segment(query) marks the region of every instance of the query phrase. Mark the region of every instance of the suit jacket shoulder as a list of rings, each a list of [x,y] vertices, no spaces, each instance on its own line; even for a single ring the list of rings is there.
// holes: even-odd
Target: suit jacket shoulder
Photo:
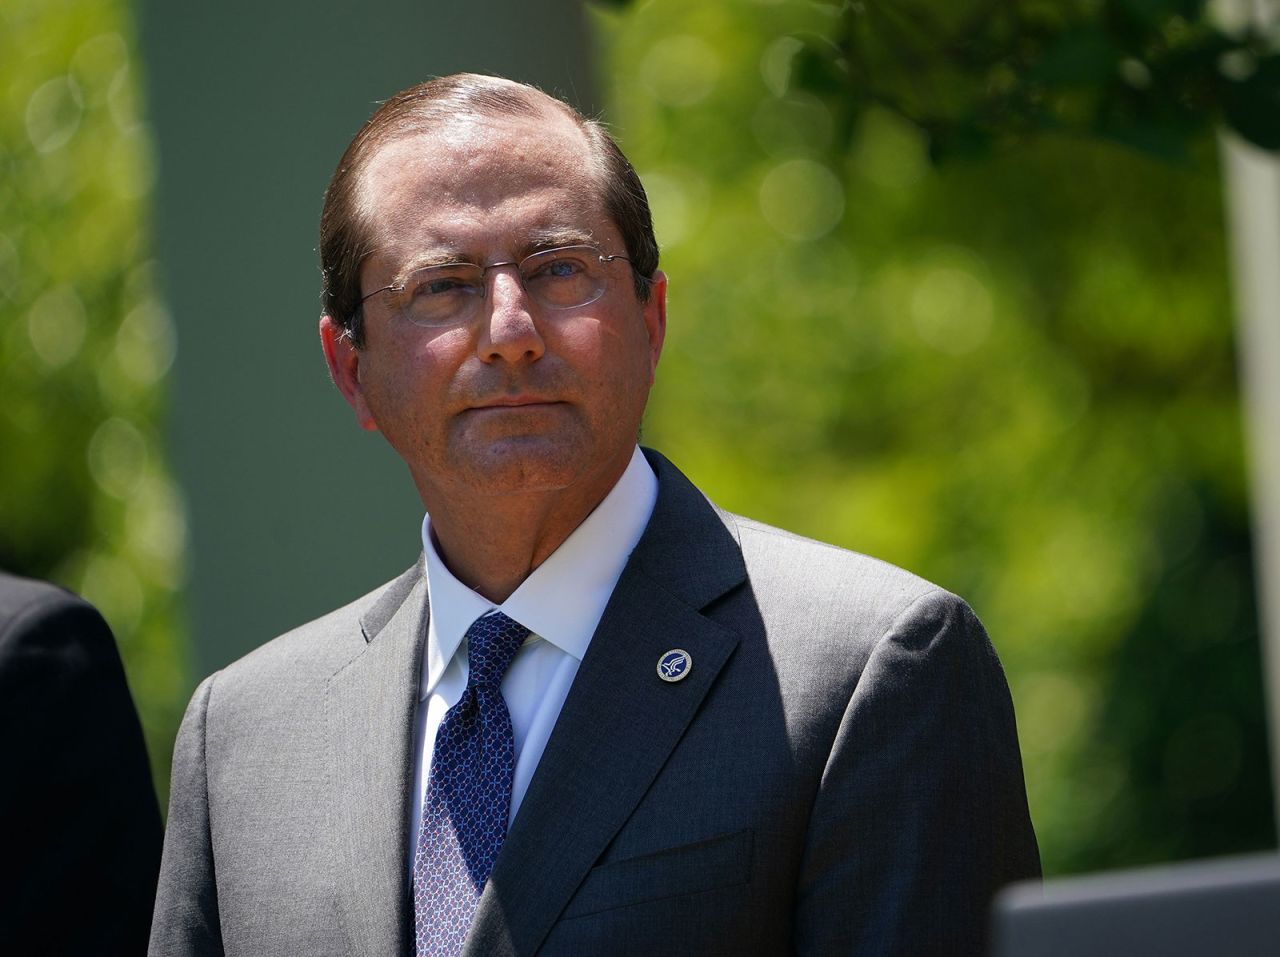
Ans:
[[[96,609],[70,592],[46,583],[0,574],[0,756],[4,785],[0,787],[0,819],[12,824],[0,862],[0,939],[15,951],[137,953],[145,943],[159,863],[161,825],[142,736],[113,636]],[[85,885],[96,888],[88,897],[80,892]]]
[[[151,940],[152,954],[400,953],[406,925],[405,831],[413,771],[411,756],[419,661],[425,633],[426,590],[420,561],[398,578],[343,607],[278,637],[209,677],[196,690],[175,744],[169,823]]]
[[[78,607],[91,610],[92,606],[67,590],[47,582],[20,577],[0,572],[0,638],[6,637],[13,631],[15,623],[27,615],[45,615],[54,613],[59,609]]]
[[[961,601],[936,585],[891,563],[820,541],[814,540],[736,514],[726,517],[735,524],[753,591],[796,616],[836,624],[848,634],[859,630],[882,631],[908,607],[925,596],[935,595]]]
[[[218,671],[214,677],[219,695],[252,693],[254,689],[296,684],[311,677],[323,680],[361,653],[405,600],[423,575],[421,560],[404,573],[340,607],[274,638]]]

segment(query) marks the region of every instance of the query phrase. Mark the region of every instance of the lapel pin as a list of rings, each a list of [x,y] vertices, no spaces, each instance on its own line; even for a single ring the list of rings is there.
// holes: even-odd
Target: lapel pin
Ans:
[[[687,677],[691,670],[692,664],[691,654],[682,649],[671,649],[660,657],[657,664],[657,674],[665,682],[677,682]]]

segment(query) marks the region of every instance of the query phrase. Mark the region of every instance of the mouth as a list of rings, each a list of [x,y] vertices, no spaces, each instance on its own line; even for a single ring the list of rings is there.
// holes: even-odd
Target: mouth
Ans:
[[[471,407],[471,411],[535,410],[540,407],[548,407],[561,404],[560,401],[536,396],[504,396],[478,403]]]

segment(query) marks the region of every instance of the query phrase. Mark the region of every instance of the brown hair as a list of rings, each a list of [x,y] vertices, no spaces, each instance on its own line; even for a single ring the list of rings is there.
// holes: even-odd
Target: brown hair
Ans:
[[[529,85],[480,74],[457,74],[431,80],[395,94],[375,111],[344,152],[326,190],[320,224],[320,252],[323,283],[322,303],[325,313],[341,324],[356,348],[363,344],[361,306],[360,268],[373,251],[369,226],[360,203],[360,185],[366,168],[381,149],[393,141],[413,135],[433,132],[443,120],[453,117],[540,117],[550,109],[564,112],[583,133],[602,172],[600,187],[605,211],[620,231],[634,271],[636,296],[643,302],[649,297],[649,281],[658,268],[658,250],[646,193],[630,162],[600,122],[588,119],[568,104]]]

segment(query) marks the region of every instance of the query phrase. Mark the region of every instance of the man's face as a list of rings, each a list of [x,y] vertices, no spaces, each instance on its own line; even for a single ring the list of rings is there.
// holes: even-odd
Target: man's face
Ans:
[[[417,326],[394,311],[389,296],[375,295],[364,304],[364,348],[355,351],[327,317],[321,334],[334,378],[365,428],[380,430],[408,465],[428,509],[442,507],[452,496],[567,491],[598,501],[622,472],[631,454],[661,348],[665,324],[665,279],[659,275],[647,303],[639,302],[627,262],[606,265],[609,281],[603,296],[588,305],[564,310],[545,309],[527,297],[514,266],[489,270],[485,296],[471,321],[436,327]],[[394,283],[418,266],[444,262],[517,262],[542,248],[583,243],[598,246],[605,255],[626,253],[621,236],[603,210],[585,137],[567,118],[553,114],[539,119],[452,120],[435,132],[390,143],[372,161],[361,184],[375,249],[361,270],[363,293]]]

